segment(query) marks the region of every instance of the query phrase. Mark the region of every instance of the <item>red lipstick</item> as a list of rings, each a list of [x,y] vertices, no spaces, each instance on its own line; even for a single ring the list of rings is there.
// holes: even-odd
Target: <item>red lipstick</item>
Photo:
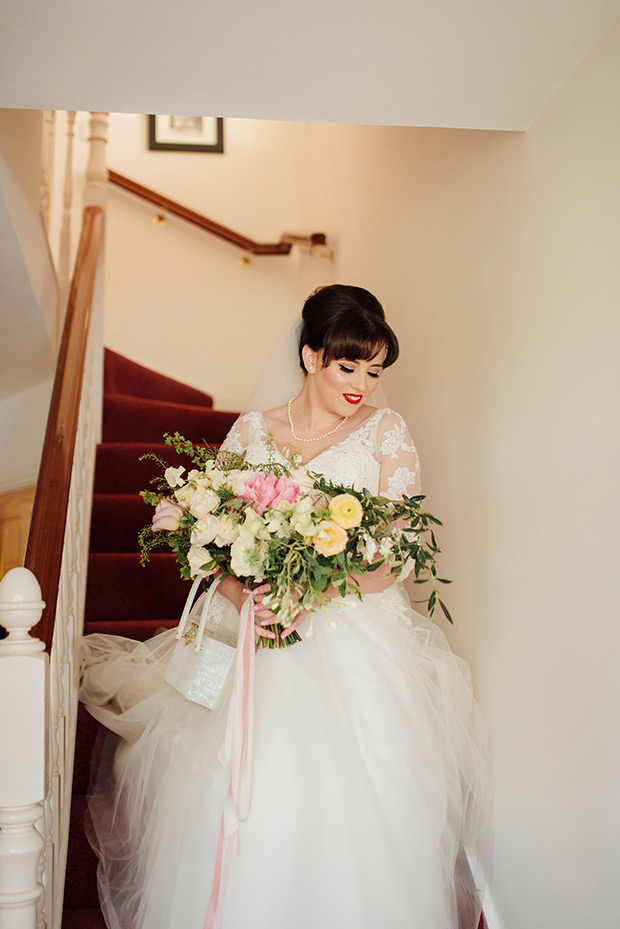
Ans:
[[[363,395],[355,394],[342,394],[347,402],[351,404],[356,405],[361,401]]]

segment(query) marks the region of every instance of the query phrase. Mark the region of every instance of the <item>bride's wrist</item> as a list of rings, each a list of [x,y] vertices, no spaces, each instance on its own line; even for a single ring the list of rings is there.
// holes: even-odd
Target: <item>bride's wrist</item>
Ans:
[[[249,592],[237,578],[230,576],[223,579],[219,584],[218,592],[233,604],[238,611],[241,612],[245,595]]]

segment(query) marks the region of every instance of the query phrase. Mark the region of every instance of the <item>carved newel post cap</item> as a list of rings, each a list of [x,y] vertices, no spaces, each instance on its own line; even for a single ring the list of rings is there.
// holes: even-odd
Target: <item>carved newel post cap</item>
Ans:
[[[40,586],[35,576],[29,569],[22,567],[17,567],[9,570],[0,583],[0,624],[6,628],[9,634],[8,639],[2,644],[6,645],[17,640],[22,641],[30,639],[28,632],[40,619],[45,603],[42,599]]]

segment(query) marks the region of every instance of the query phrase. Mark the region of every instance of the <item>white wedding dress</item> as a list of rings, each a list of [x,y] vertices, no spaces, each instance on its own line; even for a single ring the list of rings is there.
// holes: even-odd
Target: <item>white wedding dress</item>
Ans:
[[[240,854],[232,859],[222,901],[221,929],[476,929],[479,904],[468,860],[473,867],[488,808],[488,777],[480,749],[478,712],[471,693],[467,666],[451,653],[440,630],[412,610],[401,582],[383,592],[366,596],[362,604],[352,596],[328,607],[333,629],[319,610],[312,637],[284,650],[261,650],[256,654],[254,786],[250,813],[240,828]],[[91,805],[94,845],[100,856],[99,885],[102,906],[109,929],[202,929],[211,891],[227,781],[219,758],[228,708],[226,696],[212,712],[186,700],[161,679],[175,639],[172,629],[145,643],[97,634],[84,638],[84,675],[81,696],[89,711],[120,737],[107,743]],[[417,454],[401,416],[389,410],[377,410],[359,427],[306,464],[309,469],[338,482],[392,497],[420,492]],[[266,462],[270,453],[262,414],[248,413],[238,419],[223,447],[246,452],[250,463]]]

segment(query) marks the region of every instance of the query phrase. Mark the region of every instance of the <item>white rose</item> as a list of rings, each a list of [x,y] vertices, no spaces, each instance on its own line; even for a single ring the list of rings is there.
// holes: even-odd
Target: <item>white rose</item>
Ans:
[[[185,484],[185,480],[180,476],[186,469],[182,466],[175,468],[170,467],[165,470],[164,477],[170,487],[179,487]]]
[[[239,526],[233,522],[230,516],[224,515],[219,519],[219,530],[217,535],[215,538],[215,543],[220,547],[231,545],[235,541],[239,534]]]
[[[189,508],[191,513],[196,519],[200,519],[204,517],[209,513],[216,509],[220,502],[218,495],[214,491],[204,487],[197,487],[195,491]]]
[[[205,549],[197,545],[191,545],[188,555],[188,560],[190,568],[190,573],[192,577],[200,576],[204,577],[213,572],[215,568],[215,564],[209,569],[209,564],[212,560],[210,553]]]
[[[193,545],[203,546],[209,544],[214,541],[220,530],[220,523],[219,519],[211,514],[210,514],[198,520],[194,525],[191,533],[190,540]]]

